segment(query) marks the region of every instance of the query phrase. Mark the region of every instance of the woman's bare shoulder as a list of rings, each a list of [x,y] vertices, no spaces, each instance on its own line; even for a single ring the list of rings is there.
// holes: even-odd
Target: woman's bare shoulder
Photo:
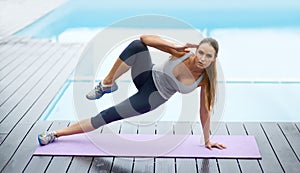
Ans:
[[[198,87],[202,87],[205,86],[206,81],[207,83],[206,76],[204,76],[204,77],[200,82],[198,85]]]

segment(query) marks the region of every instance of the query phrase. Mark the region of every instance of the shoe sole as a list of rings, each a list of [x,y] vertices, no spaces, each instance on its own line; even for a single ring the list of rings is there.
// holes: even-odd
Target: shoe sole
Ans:
[[[116,89],[112,90],[108,90],[103,92],[102,95],[101,95],[97,98],[89,98],[86,96],[87,99],[91,100],[95,100],[99,99],[105,94],[114,92],[114,91],[118,90],[118,86],[117,85]]]
[[[40,140],[40,135],[38,135],[38,141],[41,146],[47,145],[42,143],[43,142],[41,138]]]

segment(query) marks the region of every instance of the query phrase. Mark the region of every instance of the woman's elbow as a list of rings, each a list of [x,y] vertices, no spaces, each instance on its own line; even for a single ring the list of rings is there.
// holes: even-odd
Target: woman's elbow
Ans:
[[[141,35],[140,38],[141,41],[146,44],[147,43],[149,39],[149,35]]]
[[[156,39],[158,37],[155,35],[141,35],[140,38],[141,41],[147,45],[152,43],[150,42],[153,42],[153,39]]]
[[[200,108],[200,116],[209,116],[210,114],[210,112],[205,108]]]

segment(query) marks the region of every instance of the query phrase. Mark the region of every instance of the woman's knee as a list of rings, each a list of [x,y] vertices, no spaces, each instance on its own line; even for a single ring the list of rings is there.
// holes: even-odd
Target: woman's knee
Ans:
[[[140,40],[135,40],[131,42],[128,47],[130,47],[132,49],[137,53],[139,52],[148,51],[148,49],[146,45]]]
[[[123,61],[128,62],[127,64],[131,65],[130,61],[134,61],[134,55],[138,54],[139,53],[148,51],[148,49],[146,45],[140,40],[135,40],[131,42],[123,51],[120,55],[120,57]]]
[[[116,110],[115,107],[111,107],[107,109],[102,111],[98,114],[95,116],[91,118],[91,122],[92,126],[96,129],[106,124],[123,119]]]

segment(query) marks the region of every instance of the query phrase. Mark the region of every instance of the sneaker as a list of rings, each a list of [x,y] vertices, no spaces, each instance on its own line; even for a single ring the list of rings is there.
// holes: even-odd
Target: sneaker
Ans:
[[[101,81],[97,86],[86,95],[86,98],[90,100],[93,100],[101,98],[104,94],[113,92],[117,90],[118,88],[117,84],[115,83],[111,86],[102,86]]]
[[[56,133],[53,131],[49,132],[45,132],[41,134],[38,135],[38,139],[39,143],[41,146],[46,145],[53,142],[56,138]]]

